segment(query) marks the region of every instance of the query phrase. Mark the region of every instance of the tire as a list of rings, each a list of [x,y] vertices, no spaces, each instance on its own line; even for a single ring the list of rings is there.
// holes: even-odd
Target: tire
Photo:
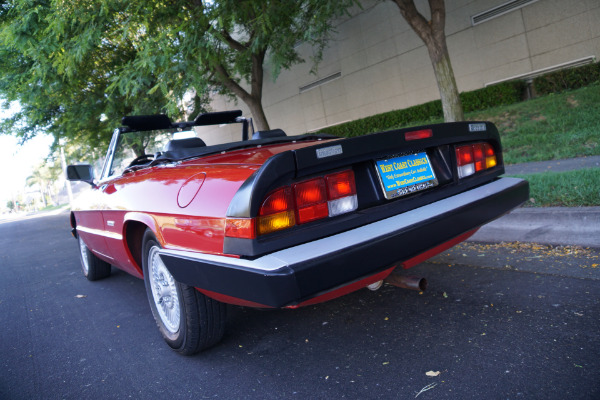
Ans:
[[[148,230],[144,233],[142,259],[144,279],[148,300],[155,320],[161,334],[168,345],[174,350],[184,355],[192,355],[212,346],[220,341],[224,333],[226,314],[226,305],[206,296],[194,288],[176,281],[163,263],[158,253],[161,248],[152,231]]]
[[[80,252],[79,252],[82,270],[85,277],[90,281],[94,281],[106,278],[111,274],[111,265],[108,263],[100,259],[91,252],[79,235],[78,236],[78,240]]]

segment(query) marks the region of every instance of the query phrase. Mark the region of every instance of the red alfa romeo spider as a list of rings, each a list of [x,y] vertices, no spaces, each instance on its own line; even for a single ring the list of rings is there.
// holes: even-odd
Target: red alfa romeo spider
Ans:
[[[193,121],[174,123],[165,115],[125,117],[112,138],[102,172],[96,181],[91,165],[69,165],[68,179],[89,182],[93,188],[74,205],[70,216],[73,233],[79,243],[83,272],[90,281],[107,277],[114,266],[144,280],[151,309],[164,339],[176,351],[190,355],[217,343],[224,333],[226,304],[265,308],[303,306],[329,300],[367,286],[374,289],[381,286],[381,282],[468,238],[484,224],[512,210],[528,199],[528,182],[513,178],[499,178],[504,172],[501,144],[496,127],[488,122],[460,122],[389,131],[345,139],[323,134],[288,136],[281,130],[252,132],[251,121],[242,117],[241,111],[202,114]],[[209,146],[194,133],[202,125],[241,124],[241,141]]]

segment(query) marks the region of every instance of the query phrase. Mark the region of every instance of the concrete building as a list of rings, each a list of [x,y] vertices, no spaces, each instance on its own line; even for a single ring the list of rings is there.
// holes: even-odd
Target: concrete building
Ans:
[[[311,62],[293,66],[291,70],[283,71],[274,83],[267,70],[264,84],[263,105],[271,127],[284,129],[288,134],[299,134],[314,131],[324,127],[392,110],[404,108],[440,98],[428,53],[423,43],[403,19],[396,4],[391,1],[364,0],[362,9],[353,9],[350,17],[338,21],[337,31],[325,52],[316,75],[310,73]],[[446,0],[446,31],[448,47],[460,93],[480,88],[492,83],[516,77],[523,79],[545,71],[594,61],[600,50],[600,0]],[[230,102],[215,98],[212,105],[214,110],[241,108],[246,116],[251,116],[243,102]],[[298,50],[305,60],[310,60],[312,48],[305,44],[299,44]],[[419,10],[428,16],[427,0],[416,0]],[[208,143],[231,140],[219,134],[213,138],[205,137]]]

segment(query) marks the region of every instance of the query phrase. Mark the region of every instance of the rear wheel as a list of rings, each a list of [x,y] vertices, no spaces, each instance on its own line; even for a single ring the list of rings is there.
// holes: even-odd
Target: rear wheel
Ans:
[[[154,318],[163,337],[169,346],[179,353],[186,355],[192,355],[219,342],[223,336],[226,316],[226,305],[222,303],[207,297],[194,288],[178,282],[172,276],[162,261],[159,255],[160,245],[151,230],[147,230],[144,236],[143,255],[142,264],[147,295]]]
[[[79,251],[82,270],[84,275],[88,280],[93,281],[105,278],[109,276],[111,272],[111,265],[108,263],[100,259],[91,252],[79,235],[78,236],[78,240],[80,252]]]

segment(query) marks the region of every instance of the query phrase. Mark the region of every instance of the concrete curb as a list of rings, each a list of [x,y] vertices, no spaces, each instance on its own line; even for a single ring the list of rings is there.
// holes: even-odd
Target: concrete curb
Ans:
[[[532,242],[556,245],[573,245],[600,248],[600,207],[586,207],[576,208],[554,207],[546,208],[519,208],[504,216],[484,226],[472,237],[469,241],[490,242],[513,241]]]

